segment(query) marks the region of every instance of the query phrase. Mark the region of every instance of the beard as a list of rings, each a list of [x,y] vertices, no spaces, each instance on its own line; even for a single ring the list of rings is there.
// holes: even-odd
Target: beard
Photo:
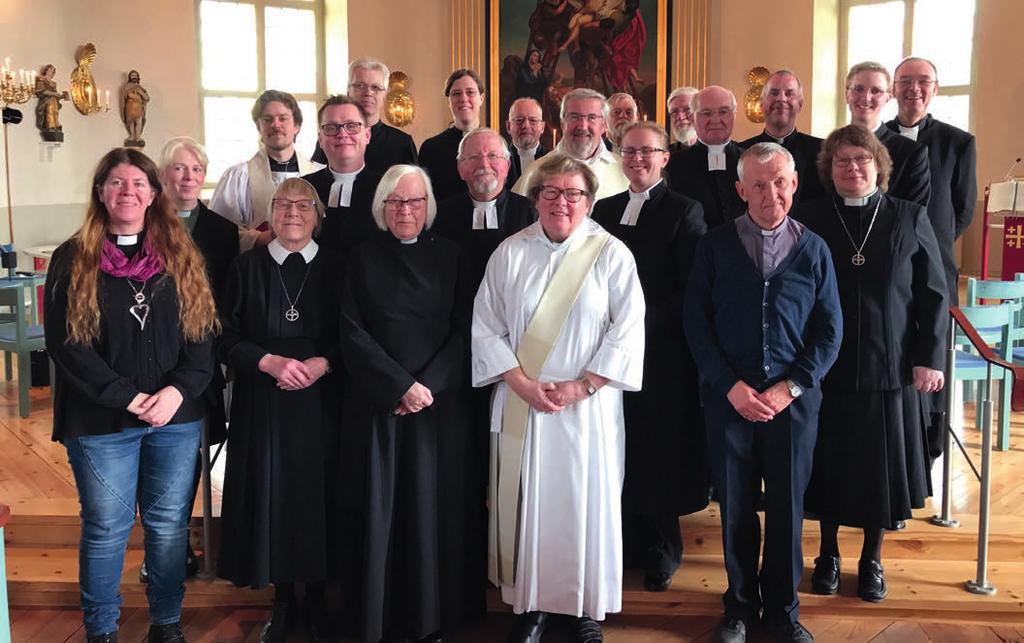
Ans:
[[[585,160],[591,157],[596,149],[595,140],[596,138],[596,144],[601,144],[600,137],[578,138],[571,135],[564,139],[564,149],[573,157],[579,160]]]
[[[682,125],[684,126],[672,127],[672,134],[676,141],[687,143],[695,139],[696,135],[695,128],[691,125]]]
[[[537,145],[539,136],[535,136],[531,134],[520,135],[516,140],[513,141],[516,147],[522,149],[529,149]]]
[[[474,193],[480,195],[487,195],[492,193],[498,189],[499,185],[497,175],[488,173],[473,177],[471,186]]]

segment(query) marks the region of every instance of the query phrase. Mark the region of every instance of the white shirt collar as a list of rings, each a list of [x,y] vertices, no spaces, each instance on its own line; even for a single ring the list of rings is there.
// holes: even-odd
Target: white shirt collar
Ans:
[[[334,178],[334,182],[332,183],[328,199],[327,207],[349,207],[351,204],[351,200],[353,185],[359,173],[365,168],[365,164],[357,170],[353,172],[344,173],[336,172],[332,169],[329,170]]]
[[[404,245],[411,245],[417,243],[418,239],[418,236],[410,239],[399,239],[400,243]]]
[[[535,157],[538,149],[540,145],[539,141],[535,145],[529,148],[521,148],[514,145],[515,148],[520,156],[526,156]]]
[[[877,192],[877,188],[864,197],[843,197],[844,205],[854,207],[867,205],[869,201]]]
[[[769,133],[765,129],[765,135],[771,138],[780,145],[782,145],[786,139],[790,136],[796,131],[795,127],[781,137],[776,137]]]
[[[496,199],[483,202],[471,198],[473,205],[473,214],[472,229],[476,230],[489,229],[498,229],[497,215]]]
[[[277,239],[273,239],[268,245],[268,249],[272,257],[278,265],[282,265],[292,252],[283,247]],[[299,252],[307,265],[314,259],[318,251],[318,244],[311,239]]]
[[[919,125],[915,125],[911,127],[905,127],[898,124],[899,132],[901,135],[911,140],[916,141],[919,133]]]
[[[116,245],[121,246],[127,246],[134,245],[138,243],[138,234],[134,234],[132,235],[117,235],[116,240]]]
[[[645,191],[637,193],[627,188],[629,199],[620,220],[621,225],[633,226],[637,225],[638,218],[645,202],[650,199],[650,192],[661,183],[663,178]]]

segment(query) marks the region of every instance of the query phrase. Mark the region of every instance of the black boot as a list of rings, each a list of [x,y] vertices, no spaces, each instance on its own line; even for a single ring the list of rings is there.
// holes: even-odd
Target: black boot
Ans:
[[[163,625],[151,625],[149,630],[147,643],[187,643],[180,627],[180,623],[172,623]]]
[[[275,602],[273,606],[271,617],[264,624],[261,630],[259,639],[260,643],[285,643],[288,637],[289,623],[292,617],[293,604],[288,602]]]
[[[118,632],[114,631],[108,633],[90,636],[87,637],[87,643],[118,643]]]
[[[508,643],[539,643],[544,632],[550,620],[550,614],[540,611],[533,612],[525,612],[517,617],[508,638]]]

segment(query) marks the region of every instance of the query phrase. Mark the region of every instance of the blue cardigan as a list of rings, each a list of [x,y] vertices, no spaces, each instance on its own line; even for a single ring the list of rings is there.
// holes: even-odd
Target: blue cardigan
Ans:
[[[764,279],[742,246],[734,224],[725,224],[709,232],[699,243],[692,271],[687,284],[684,308],[684,321],[687,338],[703,381],[724,396],[739,379],[759,391],[783,379],[791,379],[805,389],[817,386],[837,357],[842,338],[842,316],[834,269],[829,250],[822,238],[806,229],[789,255],[772,274]]]

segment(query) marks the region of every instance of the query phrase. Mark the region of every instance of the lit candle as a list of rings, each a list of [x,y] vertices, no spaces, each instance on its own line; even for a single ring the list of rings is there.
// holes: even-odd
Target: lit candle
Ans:
[[[110,108],[110,90],[106,90],[105,94],[106,98],[106,109],[109,110]]]

